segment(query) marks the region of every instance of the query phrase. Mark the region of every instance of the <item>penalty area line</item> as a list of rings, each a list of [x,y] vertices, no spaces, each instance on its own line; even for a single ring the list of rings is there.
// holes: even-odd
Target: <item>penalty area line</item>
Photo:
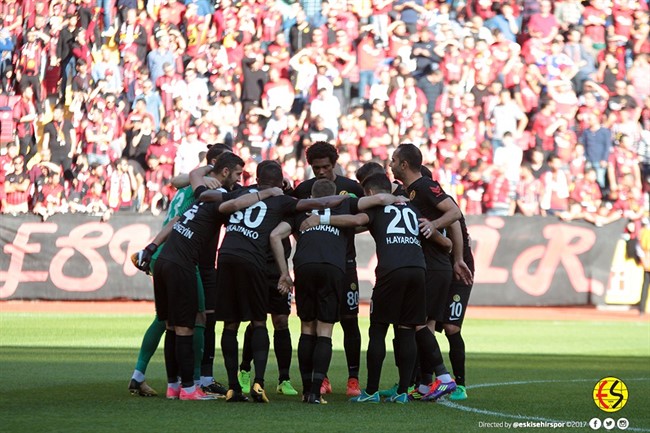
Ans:
[[[564,423],[570,421],[535,416],[531,416],[494,411],[466,406],[446,400],[439,400],[437,403],[446,407],[476,414],[527,421],[535,421],[551,423]],[[596,383],[600,379],[574,379],[572,380],[543,380],[521,381],[490,383],[472,385],[467,387],[468,390],[481,388],[524,385],[547,383],[560,383],[583,382],[591,382]],[[650,432],[650,429],[634,427],[629,427],[625,430],[631,431],[644,432]],[[648,381],[650,378],[634,378],[632,379],[626,379],[626,381]]]

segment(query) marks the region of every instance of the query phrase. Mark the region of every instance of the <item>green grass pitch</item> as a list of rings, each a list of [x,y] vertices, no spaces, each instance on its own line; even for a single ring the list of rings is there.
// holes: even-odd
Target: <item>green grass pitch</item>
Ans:
[[[334,394],[327,397],[329,405],[313,406],[300,403],[298,397],[278,396],[274,391],[277,372],[272,349],[266,376],[270,404],[227,404],[222,401],[194,402],[167,401],[163,398],[130,397],[126,389],[136,358],[141,338],[152,317],[143,315],[93,315],[0,313],[0,432],[409,432],[451,432],[506,431],[505,423],[528,422],[579,421],[583,427],[533,428],[529,431],[593,432],[586,424],[591,418],[628,418],[630,425],[627,431],[650,431],[650,323],[646,321],[631,322],[467,320],[463,332],[467,347],[468,400],[457,404],[413,402],[407,405],[355,405],[347,402],[345,391],[346,372],[340,327],[335,327],[334,354],[330,371]],[[629,390],[628,403],[618,412],[607,414],[596,407],[592,395],[596,382],[607,375],[623,379]],[[166,389],[162,346],[154,357],[147,372],[147,382],[161,393]],[[381,383],[387,387],[395,382],[397,375],[389,342]],[[292,378],[297,389],[300,384],[296,354],[299,324],[295,316],[291,322],[294,347]],[[222,357],[217,353],[215,374],[218,380],[225,381]],[[360,318],[363,344],[367,344],[368,319]],[[361,384],[365,383],[365,358],[362,354]],[[446,338],[440,340],[447,361]]]

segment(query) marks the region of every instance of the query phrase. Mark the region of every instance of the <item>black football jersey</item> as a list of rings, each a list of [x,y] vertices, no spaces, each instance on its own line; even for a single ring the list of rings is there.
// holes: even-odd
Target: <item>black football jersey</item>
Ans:
[[[226,225],[226,232],[219,251],[220,255],[233,255],[245,259],[262,270],[266,269],[268,253],[270,249],[269,237],[274,228],[282,221],[285,215],[294,213],[298,200],[292,197],[282,195],[268,198],[258,202],[247,208],[233,213],[228,217]]]
[[[186,211],[174,225],[172,230],[159,257],[169,260],[184,266],[196,266],[199,262],[200,255],[205,251],[208,244],[213,239],[219,228],[225,221],[226,216],[218,211],[220,203],[214,202],[203,202],[197,201]],[[230,193],[223,193],[223,202],[235,197]]]
[[[351,179],[337,175],[334,181],[336,185],[336,193],[340,195],[352,194],[359,198],[364,196],[363,189],[359,183]],[[299,184],[293,192],[293,196],[299,199],[303,199],[310,198],[313,185],[316,182],[317,178],[312,178]],[[346,257],[347,269],[356,268],[356,252],[353,235],[348,240]]]
[[[405,267],[417,267],[426,268],[419,228],[419,219],[421,215],[417,208],[409,203],[404,204],[397,204],[380,207],[374,207],[365,211],[369,218],[368,228],[375,241],[378,262],[375,273],[378,279],[397,269]]]
[[[208,268],[215,267],[218,243],[221,235],[221,229],[224,222],[225,224],[225,218],[215,229],[215,235],[207,243],[205,248],[202,252],[199,259],[199,266],[202,268]],[[235,185],[230,196],[236,198],[244,194],[249,192],[248,188],[243,188],[239,185]],[[220,188],[216,191],[227,192],[224,188]]]
[[[363,189],[359,183],[351,179],[337,175],[334,181],[336,185],[336,193],[340,195],[349,194],[354,194],[358,199],[364,195]],[[313,185],[317,179],[314,177],[299,184],[293,191],[293,196],[299,199],[303,199],[310,198]]]
[[[324,263],[336,266],[345,273],[346,267],[346,254],[350,238],[354,238],[354,228],[339,228],[328,225],[318,225],[304,231],[299,231],[300,224],[311,214],[302,214],[295,215],[293,229],[298,238],[293,261],[295,269],[304,264]],[[311,212],[320,215],[345,215],[358,213],[357,200],[351,198],[334,208]]]
[[[443,213],[435,207],[441,202],[451,197],[447,195],[438,182],[423,176],[418,179],[408,186],[407,191],[407,196],[412,204],[420,211],[424,218],[434,220],[440,217]],[[431,242],[425,242],[423,247],[428,269],[444,269],[449,268],[451,264],[448,253],[443,247]]]

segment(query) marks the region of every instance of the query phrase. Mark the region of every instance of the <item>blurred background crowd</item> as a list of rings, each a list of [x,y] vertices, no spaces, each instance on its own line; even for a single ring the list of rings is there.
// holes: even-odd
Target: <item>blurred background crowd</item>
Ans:
[[[59,0],[0,0],[0,143],[0,210],[7,215],[34,211],[45,219],[56,212],[86,212],[106,216],[117,210],[161,213],[174,192],[170,179],[197,166],[210,145],[225,142],[246,161],[244,184],[253,183],[256,164],[263,159],[277,159],[295,184],[312,175],[303,155],[315,141],[328,141],[339,149],[339,173],[354,179],[357,167],[371,160],[387,166],[393,149],[401,142],[412,142],[422,150],[424,161],[447,192],[456,198],[465,214],[514,215],[554,215],[565,220],[584,219],[600,226],[620,218],[639,220],[647,215],[650,168],[650,18],[647,0],[538,1],[438,0]]]

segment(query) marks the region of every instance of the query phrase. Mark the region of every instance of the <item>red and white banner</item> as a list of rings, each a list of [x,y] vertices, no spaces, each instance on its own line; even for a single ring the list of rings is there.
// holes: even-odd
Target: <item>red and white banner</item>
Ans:
[[[55,215],[43,224],[34,216],[11,217],[3,215],[0,230],[2,254],[0,258],[0,299],[100,300],[109,299],[153,299],[151,279],[135,268],[130,261],[131,254],[147,245],[161,227],[162,217],[118,213],[106,224],[96,218],[80,215]],[[554,218],[500,217],[468,217],[468,227],[472,239],[477,272],[470,303],[474,305],[583,305],[603,303],[615,249],[623,228],[623,221],[600,228],[582,222],[564,223]],[[356,238],[361,300],[369,300],[373,284],[376,259],[373,239],[365,232]]]

